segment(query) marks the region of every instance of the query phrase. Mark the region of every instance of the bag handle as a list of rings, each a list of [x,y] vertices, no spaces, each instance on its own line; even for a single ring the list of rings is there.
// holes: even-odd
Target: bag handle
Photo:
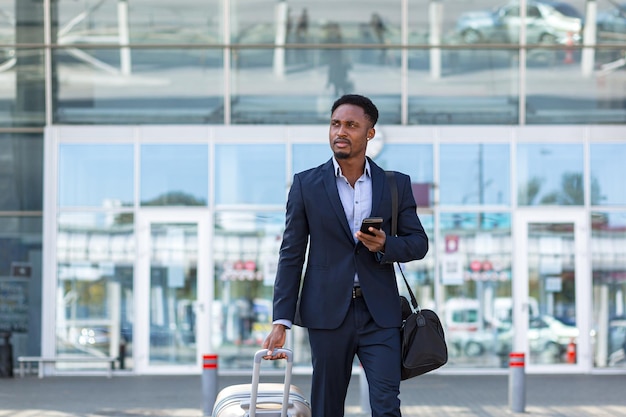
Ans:
[[[390,188],[391,193],[392,207],[391,229],[391,233],[393,236],[397,236],[397,229],[398,207],[398,189],[394,171],[386,171],[386,174]],[[402,270],[400,263],[396,262],[405,283],[407,289],[410,296],[411,305],[414,312],[419,312],[420,309],[415,296]]]

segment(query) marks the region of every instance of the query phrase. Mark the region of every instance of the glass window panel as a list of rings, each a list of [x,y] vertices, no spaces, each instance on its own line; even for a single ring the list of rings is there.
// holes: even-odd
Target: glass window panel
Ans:
[[[626,256],[624,249],[626,242],[626,211],[617,212],[592,212],[591,217],[592,232],[591,241],[593,277],[593,319],[595,335],[594,352],[594,363],[596,367],[618,367],[622,369],[626,367]]]
[[[526,120],[527,124],[622,124],[626,122],[626,81],[623,76],[623,65],[619,61],[623,56],[623,48],[614,49],[596,49],[589,55],[581,55],[579,50],[558,49],[554,50],[529,50],[529,55],[544,56],[545,65],[541,67],[529,68],[527,72],[527,105]],[[544,68],[547,64],[549,69]]]
[[[609,0],[597,0],[597,24],[596,28],[597,34],[597,43],[609,45],[616,44],[623,44],[626,40],[626,7],[623,2],[616,2]],[[621,59],[621,56],[616,57]]]
[[[517,151],[518,204],[523,206],[542,205],[584,205],[583,168],[583,146],[579,144],[559,144],[537,143],[535,144],[518,144]]]
[[[329,160],[332,156],[332,152],[328,143],[322,144],[294,144],[292,150],[292,171],[294,174],[320,165]]]
[[[284,145],[251,145],[216,145],[215,150],[215,178],[216,184],[215,199],[217,204],[284,204],[286,200],[286,191],[287,183],[285,175],[286,157]]]
[[[402,270],[408,281],[421,307],[438,310],[435,298],[435,250],[432,249],[436,247],[436,239],[434,231],[434,219],[432,214],[426,214],[418,213],[420,220],[429,239],[429,244],[431,249],[422,260],[417,260],[402,264]],[[397,279],[399,292],[405,296],[409,296],[403,279],[399,271],[396,275]],[[420,290],[415,291],[416,287]]]
[[[365,56],[372,50],[356,49],[343,50],[333,49],[284,50],[285,56],[278,50],[256,48],[258,49],[237,49],[233,51],[232,122],[236,124],[328,124],[331,106],[334,100],[344,93],[358,92],[371,98],[379,109],[380,115],[379,124],[400,124],[400,109],[401,73],[399,60],[389,63],[383,68]],[[310,57],[311,63],[303,67],[299,53],[306,53]]]
[[[212,346],[220,357],[220,367],[249,369],[254,353],[271,330],[273,289],[275,275],[284,226],[284,212],[229,212],[217,212],[215,217],[214,254],[215,299],[213,303]],[[294,359],[298,365],[310,366],[310,357],[308,340],[305,329],[296,326],[291,330],[295,332],[289,343],[293,343]]]
[[[8,46],[4,47],[0,45],[0,127],[28,127],[43,126],[45,122],[45,97],[44,74],[44,58],[43,51],[39,49],[16,49]]]
[[[143,144],[141,148],[141,172],[140,176],[141,204],[145,206],[193,206],[206,205],[208,201],[208,146],[202,144],[184,145]]]
[[[40,328],[41,306],[40,300],[41,284],[42,230],[42,217],[12,217],[0,217],[0,313],[0,332],[13,332],[12,340],[14,347],[13,358],[29,353],[26,350],[34,346],[39,346],[40,336],[38,332]]]
[[[533,364],[576,363],[576,358],[569,358],[563,354],[572,341],[577,342],[580,331],[576,324],[577,297],[575,260],[577,256],[575,245],[575,224],[571,222],[528,222],[525,232],[527,236],[528,301],[529,325],[527,341],[529,353],[528,363]]]
[[[132,212],[85,213],[61,213],[58,219],[57,244],[57,292],[61,304],[57,306],[56,354],[70,356],[105,356],[120,357],[120,365],[132,370],[133,334],[133,267],[135,260],[134,218]],[[86,364],[58,364],[59,367],[82,368]]]
[[[441,282],[443,286],[444,305],[439,308],[446,334],[450,356],[454,358],[452,366],[495,367],[507,365],[511,339],[512,313],[512,300],[511,271],[512,259],[511,219],[508,213],[459,213],[441,213],[440,235],[441,239],[436,246],[441,262]]]
[[[4,35],[10,40],[8,32],[13,31],[13,35],[18,44],[32,44],[44,42],[44,32],[43,28],[44,16],[44,4],[41,2],[31,2],[15,0],[4,0],[0,6],[1,10],[0,25],[3,29]]]
[[[132,144],[119,144],[115,145],[97,144],[61,144],[59,148],[59,193],[58,198],[60,207],[81,206],[104,207],[133,206],[134,178],[133,166],[134,162],[134,152]]]
[[[17,0],[4,0],[0,5],[0,44],[16,44],[16,8],[15,4]],[[38,13],[39,12],[35,12],[34,15]]]
[[[428,207],[432,206],[433,165],[433,154],[432,145],[428,144],[413,145],[395,144],[385,144],[382,149],[379,155],[374,158],[375,162],[380,165],[383,169],[397,171],[410,175],[413,189],[413,193],[418,207]]]
[[[58,0],[59,25],[58,32],[59,43],[66,44],[97,43],[123,43],[124,30],[120,33],[120,27],[125,27],[129,34],[127,39],[132,43],[174,43],[221,43],[220,29],[222,25],[222,2],[217,0],[179,2],[174,5],[167,2],[156,2],[149,0],[133,0],[109,1],[87,0],[80,2],[69,0]]]
[[[400,0],[375,0],[359,4],[355,8],[355,3],[350,1],[338,2],[330,0],[293,0],[276,2],[275,0],[241,0],[232,4],[231,38],[233,43],[259,44],[300,43],[319,44],[327,41],[327,30],[330,24],[341,26],[343,42],[353,44],[393,44],[398,45],[400,41],[401,4]]]
[[[37,211],[42,210],[43,187],[43,139],[42,134],[0,133],[0,191],[0,210],[14,211],[25,210]]]
[[[510,200],[510,177],[509,144],[442,144],[440,148],[440,197],[442,205],[508,205]]]
[[[590,149],[591,191],[591,205],[626,205],[626,187],[624,184],[624,178],[626,178],[626,166],[623,161],[626,161],[626,144],[620,143],[614,143],[610,144],[591,144]]]
[[[92,49],[61,48],[53,50],[53,78],[61,79],[54,97],[55,104],[54,115],[55,123],[106,124],[134,124],[138,123],[161,124],[190,124],[223,123],[223,59],[221,50],[177,48],[173,49],[143,49],[133,48],[127,52],[123,49]]]
[[[517,50],[488,49],[435,49],[431,50],[416,49],[409,51],[408,90],[409,94],[408,105],[408,124],[518,124],[519,83],[518,56]],[[432,82],[444,77],[446,82]]]
[[[44,44],[44,28],[43,24],[44,8],[44,2],[5,0],[0,5],[0,127],[20,127],[43,126],[45,122],[45,110],[44,57],[43,50],[34,48],[23,49],[14,45],[31,45]]]
[[[197,359],[196,326],[197,275],[199,254],[198,235],[198,226],[194,223],[152,223],[150,227],[150,239],[152,243],[150,258],[150,334],[149,359],[151,365],[195,364]]]

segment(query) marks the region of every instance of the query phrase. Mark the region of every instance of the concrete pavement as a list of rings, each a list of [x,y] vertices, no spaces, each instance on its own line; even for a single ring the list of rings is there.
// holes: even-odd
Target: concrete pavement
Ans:
[[[202,388],[200,376],[143,376],[117,375],[110,379],[98,376],[69,376],[40,378],[30,375],[23,378],[0,378],[0,417],[165,417],[202,417]],[[401,391],[403,417],[479,417],[521,415],[511,412],[508,403],[508,375],[457,375],[434,373],[403,382]],[[574,417],[602,416],[611,417],[626,416],[626,375],[526,375],[526,413],[535,417],[561,416]],[[346,403],[346,416],[366,416],[361,412],[358,376],[354,375]],[[220,389],[228,385],[251,382],[249,376],[220,376],[219,381]],[[310,375],[294,375],[292,383],[301,388],[308,397],[310,390]],[[280,382],[282,377],[267,375],[261,382]]]

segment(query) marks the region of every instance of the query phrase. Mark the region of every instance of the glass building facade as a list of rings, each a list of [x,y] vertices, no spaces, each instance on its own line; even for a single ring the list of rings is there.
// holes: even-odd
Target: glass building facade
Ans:
[[[528,372],[579,372],[626,371],[626,164],[626,21],[624,9],[607,0],[549,2],[477,0],[451,3],[435,0],[312,1],[308,0],[44,0],[0,0],[0,332],[10,332],[15,356],[37,355],[73,358],[113,355],[120,374],[201,373],[202,354],[218,353],[221,373],[247,370],[271,324],[272,287],[283,230],[286,198],[293,174],[329,160],[328,121],[333,100],[351,91],[371,97],[382,113],[368,154],[382,167],[410,174],[418,212],[432,243],[426,259],[402,265],[423,306],[439,311],[450,348],[450,363],[440,372],[504,370],[510,351],[526,352]],[[310,358],[306,330],[295,327],[287,338],[297,363],[306,373]],[[92,371],[105,364],[60,362],[45,367],[47,374]]]

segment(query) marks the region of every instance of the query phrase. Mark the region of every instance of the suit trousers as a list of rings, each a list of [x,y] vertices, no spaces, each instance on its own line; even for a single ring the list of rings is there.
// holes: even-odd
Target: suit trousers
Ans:
[[[399,389],[401,377],[401,348],[399,328],[381,328],[373,320],[363,298],[354,298],[344,322],[337,329],[308,329],[312,356],[313,371],[311,397],[312,417],[344,417],[345,401],[355,355],[359,358],[368,380],[372,417],[400,417]]]

